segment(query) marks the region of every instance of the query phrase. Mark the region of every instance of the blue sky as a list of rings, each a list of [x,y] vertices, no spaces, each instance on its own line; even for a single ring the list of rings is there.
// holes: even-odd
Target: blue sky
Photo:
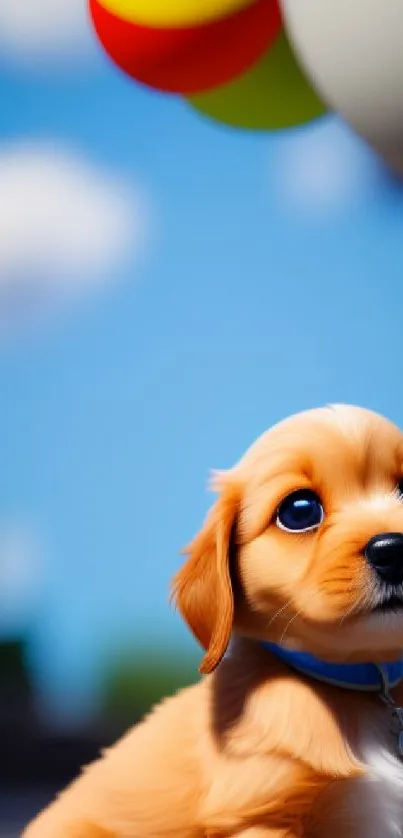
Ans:
[[[180,560],[179,550],[198,528],[210,502],[205,486],[210,468],[228,468],[264,428],[295,411],[333,401],[353,402],[376,409],[402,424],[401,357],[403,218],[403,193],[356,137],[333,115],[307,128],[275,135],[250,134],[221,128],[201,119],[181,101],[151,93],[126,80],[97,53],[88,65],[70,72],[38,72],[2,65],[0,79],[2,106],[0,144],[50,141],[73,149],[102,170],[120,175],[129,189],[146,196],[148,239],[140,260],[131,253],[116,270],[110,285],[37,333],[2,346],[0,357],[0,474],[0,522],[21,521],[38,533],[47,561],[38,609],[30,617],[35,669],[54,703],[86,701],[102,658],[121,643],[190,644],[186,632],[167,604],[168,583]]]

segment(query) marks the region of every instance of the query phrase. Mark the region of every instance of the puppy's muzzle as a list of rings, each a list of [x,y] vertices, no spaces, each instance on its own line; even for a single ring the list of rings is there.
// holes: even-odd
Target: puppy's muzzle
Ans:
[[[403,582],[403,533],[384,533],[377,535],[370,539],[365,549],[365,556],[368,562],[378,575],[379,579],[391,585],[401,585]]]

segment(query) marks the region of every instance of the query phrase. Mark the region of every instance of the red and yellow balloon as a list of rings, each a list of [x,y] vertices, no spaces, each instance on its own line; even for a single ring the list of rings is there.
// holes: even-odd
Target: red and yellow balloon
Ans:
[[[254,0],[102,0],[103,6],[119,17],[144,25],[164,28],[196,26],[224,18],[244,8],[253,5]]]
[[[311,120],[326,110],[299,67],[284,32],[278,0],[156,0],[89,0],[90,13],[97,36],[105,51],[117,66],[138,82],[161,91],[185,96],[193,108],[211,118],[232,126],[261,130],[284,127]]]
[[[224,17],[209,20],[197,25],[188,23],[180,26],[175,15],[171,18],[176,22],[173,26],[149,25],[155,18],[144,24],[143,5],[140,1],[139,19],[135,19],[133,14],[129,14],[137,5],[136,0],[131,4],[114,0],[90,0],[91,15],[99,39],[114,62],[136,80],[161,91],[183,94],[190,94],[212,89],[231,80],[245,71],[261,56],[276,36],[280,28],[280,13],[277,5],[266,0],[257,0],[242,6]]]

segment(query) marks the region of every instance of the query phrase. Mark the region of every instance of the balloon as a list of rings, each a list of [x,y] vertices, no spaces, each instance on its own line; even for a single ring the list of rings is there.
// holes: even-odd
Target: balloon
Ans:
[[[184,27],[202,24],[222,18],[253,4],[254,0],[101,0],[102,5],[109,11],[117,16],[138,24],[157,27]]]
[[[281,0],[286,28],[298,56],[313,84],[330,106],[341,114],[354,130],[369,142],[395,168],[403,174],[403,0],[317,0]]]
[[[276,0],[259,0],[230,16],[203,26],[179,29],[159,29],[139,26],[117,17],[106,10],[99,0],[90,0],[90,13],[99,39],[107,52],[117,65],[132,77],[145,84],[163,91],[179,93],[192,93],[206,90],[225,83],[246,70],[259,58],[275,38],[281,26],[280,12]]]
[[[286,128],[309,121],[323,114],[326,109],[299,69],[285,34],[281,32],[271,48],[251,70],[240,78],[227,85],[206,93],[189,97],[188,102],[199,112],[213,119],[231,126],[257,130]]]

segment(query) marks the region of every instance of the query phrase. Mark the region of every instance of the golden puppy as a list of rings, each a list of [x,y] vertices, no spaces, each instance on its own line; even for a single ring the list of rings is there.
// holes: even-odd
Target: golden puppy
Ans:
[[[230,472],[217,476],[215,484],[219,497],[200,533],[187,550],[188,560],[173,582],[173,592],[178,608],[206,653],[200,669],[206,676],[200,683],[165,701],[94,764],[27,828],[25,838],[197,838],[217,836],[236,838],[403,838],[403,764],[399,755],[403,726],[399,705],[403,698],[403,435],[395,426],[377,415],[358,408],[338,406],[305,413],[287,420],[262,436]]]

